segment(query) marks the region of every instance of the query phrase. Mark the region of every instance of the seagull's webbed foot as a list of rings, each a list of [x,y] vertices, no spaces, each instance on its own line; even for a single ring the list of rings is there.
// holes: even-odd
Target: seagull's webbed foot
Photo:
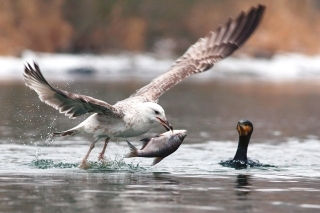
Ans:
[[[104,155],[101,153],[100,153],[98,157],[99,162],[100,161],[104,161],[105,159]]]
[[[87,161],[82,161],[80,165],[79,164],[79,168],[84,169],[85,169],[85,170],[89,168],[90,166]]]

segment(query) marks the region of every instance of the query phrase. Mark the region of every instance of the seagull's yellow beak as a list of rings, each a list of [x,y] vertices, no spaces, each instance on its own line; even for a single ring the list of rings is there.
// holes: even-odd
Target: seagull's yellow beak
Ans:
[[[171,124],[166,120],[161,119],[160,117],[156,117],[159,123],[163,126],[164,126],[164,127],[168,132],[169,130],[173,131],[173,128]]]

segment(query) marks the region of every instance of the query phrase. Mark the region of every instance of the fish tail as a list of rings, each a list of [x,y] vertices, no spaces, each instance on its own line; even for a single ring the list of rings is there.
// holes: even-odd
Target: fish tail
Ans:
[[[138,156],[138,152],[137,148],[128,141],[127,140],[128,145],[130,148],[130,152],[125,155],[125,158],[136,157]]]

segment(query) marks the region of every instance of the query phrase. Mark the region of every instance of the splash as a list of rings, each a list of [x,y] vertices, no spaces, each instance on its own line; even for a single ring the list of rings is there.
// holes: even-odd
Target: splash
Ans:
[[[50,159],[36,159],[31,162],[30,166],[40,169],[46,169],[59,168],[63,169],[64,168],[75,168],[79,165],[76,164],[66,163],[58,162],[60,163],[54,163],[54,161]]]
[[[136,163],[126,163],[123,158],[120,159],[108,160],[96,162],[90,161],[88,163],[88,169],[82,171],[86,171],[90,173],[102,173],[123,172],[139,172],[147,170],[145,169],[138,164],[140,163],[134,164]],[[36,159],[36,160],[31,161],[30,166],[38,169],[62,169],[79,168],[79,163],[69,163],[59,162],[55,163],[52,159]]]
[[[230,159],[225,161],[221,161],[219,164],[226,167],[229,167],[237,169],[244,169],[254,167],[275,167],[275,166],[267,164],[263,164],[261,163],[257,160],[248,158],[247,161],[236,160]]]
[[[88,162],[88,169],[87,171],[95,173],[98,172],[137,172],[143,171],[147,170],[145,169],[139,165],[139,163],[136,164],[132,162],[133,163],[126,163],[122,157],[120,158],[116,157],[116,158],[112,160],[108,159],[103,161],[93,162]]]
[[[40,169],[47,169],[58,168],[62,169],[67,168],[77,168],[78,166],[78,164],[68,163],[58,162],[60,163],[54,163],[54,161],[50,159],[36,159],[31,162],[31,166]]]
[[[50,145],[54,140],[54,138],[52,132],[53,127],[57,117],[54,117],[51,123],[48,127],[48,130],[42,133],[41,135],[41,139],[44,140],[46,145]]]

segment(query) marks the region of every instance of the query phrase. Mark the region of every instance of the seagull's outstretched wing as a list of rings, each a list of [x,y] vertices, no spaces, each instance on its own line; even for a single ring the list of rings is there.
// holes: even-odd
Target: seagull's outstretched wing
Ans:
[[[215,63],[228,56],[241,46],[250,37],[261,21],[265,9],[265,5],[258,5],[258,7],[252,7],[248,13],[243,12],[235,19],[230,18],[225,26],[219,26],[215,32],[211,32],[205,37],[200,39],[185,52],[171,67],[167,72],[154,79],[147,85],[138,90],[129,97],[136,97],[140,96],[142,101],[156,101],[161,95],[187,77],[194,74],[203,72],[213,67]]]
[[[70,93],[66,91],[60,90],[52,87],[46,80],[43,76],[40,70],[38,65],[34,62],[34,68],[28,63],[25,67],[24,78],[26,85],[37,93],[41,101],[49,105],[63,113],[70,118],[74,118],[84,114],[94,112],[104,114],[108,114],[112,113],[116,116],[120,116],[120,115],[116,108],[109,104],[100,100],[92,98],[88,96]]]

